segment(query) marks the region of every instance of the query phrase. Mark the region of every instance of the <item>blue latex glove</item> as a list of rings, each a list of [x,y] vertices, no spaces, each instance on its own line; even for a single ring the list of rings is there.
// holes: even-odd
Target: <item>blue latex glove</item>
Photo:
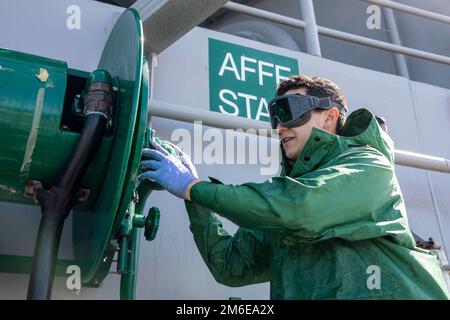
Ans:
[[[164,141],[166,143],[176,150],[178,154],[177,157],[190,171],[195,178],[198,179],[198,174],[195,167],[192,162],[189,156],[184,152],[177,146],[168,141]],[[152,147],[161,152],[166,151],[160,145],[151,141],[151,143]],[[162,149],[163,151],[160,150]]]
[[[174,195],[182,199],[185,199],[185,192],[190,182],[197,178],[182,162],[182,161],[175,156],[171,154],[152,141],[151,142],[151,146],[159,150],[149,149],[144,149],[142,156],[145,159],[151,159],[147,160],[141,161],[141,170],[149,170],[142,173],[138,178],[141,181],[145,179],[149,179],[153,180],[165,189]]]

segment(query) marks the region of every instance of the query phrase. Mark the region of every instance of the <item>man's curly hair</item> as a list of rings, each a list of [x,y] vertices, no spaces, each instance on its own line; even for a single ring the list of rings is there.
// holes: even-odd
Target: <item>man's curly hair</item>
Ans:
[[[346,100],[340,88],[333,82],[327,79],[315,76],[310,77],[305,75],[296,75],[283,80],[278,85],[276,89],[276,95],[280,96],[292,89],[306,88],[306,94],[320,98],[329,97],[331,101],[341,104],[344,108],[343,112],[347,112],[348,108]],[[340,113],[337,125],[338,134],[343,127],[346,118],[344,114]]]

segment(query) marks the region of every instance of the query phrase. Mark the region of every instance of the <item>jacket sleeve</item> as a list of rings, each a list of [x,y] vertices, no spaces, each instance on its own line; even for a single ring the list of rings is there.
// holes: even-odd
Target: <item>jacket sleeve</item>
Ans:
[[[404,213],[403,200],[393,171],[393,167],[386,157],[374,149],[365,148],[354,151],[350,151],[333,160],[333,164],[324,166],[298,178],[285,177],[274,177],[263,183],[248,183],[238,186],[213,184],[206,182],[199,182],[191,188],[191,201],[198,203],[227,218],[239,226],[263,231],[273,238],[288,244],[308,243],[326,240],[334,237],[354,241],[389,235],[403,235],[408,242],[409,231]]]
[[[202,257],[217,282],[229,286],[235,287],[266,282],[270,280],[270,255],[271,253],[270,244],[264,235],[260,232],[239,228],[234,236],[229,235],[223,228],[221,222],[206,208],[200,205],[185,200],[186,208],[188,212],[190,221],[190,229],[193,233],[194,239]]]

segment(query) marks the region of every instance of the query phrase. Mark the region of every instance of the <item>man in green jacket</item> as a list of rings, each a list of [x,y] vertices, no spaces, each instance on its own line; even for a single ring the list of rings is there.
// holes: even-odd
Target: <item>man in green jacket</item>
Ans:
[[[346,119],[344,115],[347,110],[346,102],[340,90],[334,83],[318,77],[296,76],[285,80],[277,87],[277,96],[269,105],[272,127],[279,131],[283,158],[282,174],[263,183],[247,183],[235,186],[198,180],[195,170],[188,157],[177,158],[154,144],[158,150],[148,149],[143,152],[142,168],[145,172],[139,177],[153,179],[172,194],[184,199],[191,223],[190,228],[202,257],[216,280],[222,284],[235,287],[271,281],[270,299],[449,299],[449,295],[436,256],[430,252],[416,247],[408,225],[404,201],[394,171],[394,152],[392,140],[380,127],[375,117],[365,109],[356,110]],[[223,216],[240,227],[233,237],[228,234],[213,213]]]

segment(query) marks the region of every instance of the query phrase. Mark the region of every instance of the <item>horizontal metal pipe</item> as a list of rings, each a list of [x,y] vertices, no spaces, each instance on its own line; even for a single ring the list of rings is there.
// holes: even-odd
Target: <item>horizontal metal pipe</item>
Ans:
[[[419,154],[411,152],[406,151],[396,150],[395,155],[396,164],[423,169],[442,172],[450,173],[450,160],[443,158],[427,155]]]
[[[249,133],[270,137],[275,137],[275,130],[271,130],[270,124],[266,122],[214,112],[175,104],[168,103],[156,100],[150,100],[150,112],[152,116],[192,123],[195,121],[202,121],[202,125],[225,129],[241,129],[245,130],[252,129],[256,129],[247,132]],[[450,173],[450,160],[438,157],[399,150],[395,150],[395,163],[398,165],[434,171]]]
[[[402,46],[361,36],[321,26],[317,26],[319,34],[351,42],[376,48],[388,51],[407,55],[431,61],[450,65],[450,57],[445,56],[432,53]],[[246,14],[278,23],[298,28],[305,28],[305,22],[300,20],[276,14],[259,9],[235,3],[228,2],[224,7],[226,9],[237,12]]]
[[[189,31],[220,9],[228,0],[139,0],[134,3],[132,7],[138,10],[143,22],[143,28],[145,39],[145,51],[148,53],[154,53],[159,54]]]
[[[404,12],[410,14],[426,18],[432,20],[445,23],[450,24],[450,17],[448,16],[429,11],[399,3],[388,0],[361,0],[373,4],[393,9]]]
[[[249,15],[268,20],[282,24],[294,27],[303,29],[307,22],[300,20],[284,16],[260,9],[244,5],[232,2],[228,2],[222,7],[228,10],[237,12]]]
[[[329,28],[318,26],[319,33],[323,35],[335,38],[376,48],[388,51],[402,54],[431,61],[450,65],[450,57],[440,55],[415,49],[402,46],[373,39],[344,32]]]
[[[245,130],[251,128],[256,129],[256,134],[266,136],[272,136],[274,133],[269,124],[265,122],[241,117],[210,111],[168,103],[156,100],[150,100],[150,114],[153,116],[192,123],[195,121],[202,121],[202,124],[208,126],[225,129],[243,129]]]

